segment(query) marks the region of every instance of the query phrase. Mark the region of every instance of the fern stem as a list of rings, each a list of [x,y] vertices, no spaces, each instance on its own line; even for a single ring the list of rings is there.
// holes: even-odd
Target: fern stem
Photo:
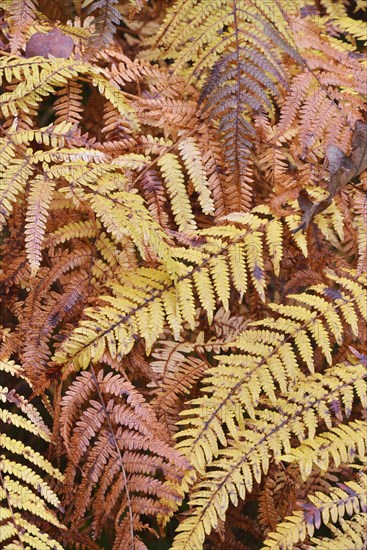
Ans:
[[[109,414],[106,407],[98,382],[95,371],[94,366],[90,364],[92,377],[96,387],[100,402],[104,411],[105,416],[109,427],[110,432],[118,457],[124,481],[128,508],[130,526],[131,540],[131,550],[134,550],[134,538],[133,519],[130,495],[127,482],[127,478],[126,471],[124,467],[121,452],[117,442],[110,418]]]

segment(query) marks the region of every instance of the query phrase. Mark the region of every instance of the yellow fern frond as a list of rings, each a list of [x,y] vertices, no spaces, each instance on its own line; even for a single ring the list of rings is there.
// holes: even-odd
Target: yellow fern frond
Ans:
[[[1,541],[6,544],[8,548],[23,548],[27,547],[47,549],[56,548],[61,550],[62,546],[41,530],[37,525],[40,520],[50,523],[60,529],[64,529],[50,506],[61,510],[60,501],[45,479],[46,474],[59,481],[63,481],[63,475],[55,468],[39,453],[17,439],[25,429],[27,440],[30,434],[50,442],[51,435],[36,408],[14,390],[1,388],[1,401],[8,407],[14,407],[19,410],[19,414],[3,408],[0,409],[0,420],[2,427],[0,438],[0,493],[2,526],[1,531]],[[11,375],[22,376],[22,371],[11,362],[0,362],[0,370]],[[5,433],[8,426],[12,427],[12,438]]]
[[[282,460],[288,462],[295,462],[299,467],[304,482],[310,474],[314,465],[315,465],[323,471],[328,471],[331,457],[336,467],[353,462],[356,456],[362,458],[366,455],[367,443],[367,423],[364,421],[357,420],[346,425],[341,424],[335,427],[331,427],[328,431],[321,433],[313,439],[306,440],[298,447],[292,450],[290,454],[282,456]],[[365,386],[359,392],[361,399],[366,399]],[[364,402],[364,408],[367,408],[367,404]]]
[[[296,511],[283,522],[278,525],[276,531],[269,534],[264,543],[264,549],[281,550],[279,549],[292,550],[295,545],[306,538],[306,535],[313,536],[315,529],[320,527],[322,523],[327,525],[342,520],[346,513],[350,516],[361,513],[361,520],[365,522],[367,518],[367,504],[366,500],[367,478],[365,474],[361,473],[358,480],[339,484],[339,488],[333,488],[329,495],[318,492],[315,495],[309,496],[310,503],[305,503],[304,507],[304,511]],[[330,544],[329,548],[333,548]]]
[[[187,232],[196,229],[196,225],[185,185],[184,179],[177,156],[171,153],[166,153],[159,159],[157,163],[161,170],[167,190],[171,200],[173,215],[180,231]]]
[[[194,138],[186,138],[179,141],[178,148],[183,161],[188,172],[194,188],[198,194],[199,202],[204,214],[210,214],[214,213],[214,204],[212,199],[206,174],[202,161],[202,157],[198,147]]]
[[[31,141],[36,141],[36,143],[45,145],[46,146],[57,147],[61,148],[65,146],[67,139],[72,137],[73,133],[72,131],[74,127],[72,123],[66,122],[61,122],[60,124],[50,125],[46,127],[37,129],[30,129],[13,131],[9,133],[8,138],[14,145],[29,145]]]
[[[364,550],[365,546],[365,541],[367,518],[367,513],[355,513],[351,520],[339,519],[340,528],[330,524],[328,526],[333,535],[333,538],[328,538],[324,537],[320,538],[315,537],[311,538],[312,546],[312,550],[345,550],[353,545],[353,550]]]
[[[190,460],[199,474],[200,481],[190,490],[191,515],[179,525],[173,548],[178,550],[185,549],[197,550],[202,547],[206,535],[218,525],[218,520],[224,520],[227,509],[230,503],[237,507],[238,498],[245,499],[246,493],[252,491],[254,482],[260,483],[263,473],[267,473],[271,458],[280,459],[282,447],[290,453],[293,435],[303,442],[307,429],[310,439],[314,437],[315,430],[320,421],[317,414],[331,427],[328,403],[335,401],[340,403],[350,390],[356,395],[359,387],[367,375],[364,365],[341,364],[330,368],[323,375],[301,376],[294,388],[278,399],[272,391],[272,382],[268,379],[270,399],[258,400],[267,407],[252,409],[247,404],[248,399],[255,399],[260,392],[256,385],[247,384],[241,386],[237,383],[229,394],[213,386],[219,369],[209,369],[205,393],[214,392],[215,399],[199,398],[190,402],[196,407],[182,412],[185,418],[178,423],[189,427],[175,436],[180,440],[177,446]],[[359,488],[362,508],[364,504],[365,493]],[[296,512],[299,527],[304,519],[303,513],[298,517]],[[252,416],[249,420],[244,415],[244,409]],[[225,371],[221,371],[221,379],[225,382]],[[283,543],[286,537],[282,535],[278,537]],[[261,381],[265,386],[266,375]],[[291,529],[290,521],[286,528]],[[341,506],[341,515],[345,509]]]
[[[28,155],[21,159],[15,158],[10,163],[2,172],[0,176],[0,228],[4,225],[13,208],[13,205],[26,186],[28,180],[31,176],[33,172],[33,168],[31,164],[31,159]]]

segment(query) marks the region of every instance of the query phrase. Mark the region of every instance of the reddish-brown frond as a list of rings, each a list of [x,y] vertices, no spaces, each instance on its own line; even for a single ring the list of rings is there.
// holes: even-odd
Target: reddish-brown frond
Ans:
[[[102,368],[95,377],[94,372],[84,372],[79,375],[66,392],[62,401],[61,428],[70,463],[66,472],[66,483],[67,497],[72,508],[71,522],[77,525],[88,512],[92,514],[93,520],[92,527],[96,535],[114,519],[119,539],[128,540],[132,533],[143,531],[146,527],[141,521],[142,517],[169,514],[182,497],[173,483],[178,484],[189,467],[187,461],[163,439],[160,426],[153,409],[133,386],[119,374],[104,373]],[[78,473],[82,470],[82,482],[78,482]]]
[[[128,140],[132,133],[130,121],[125,117],[122,116],[114,106],[107,102],[104,106],[103,118],[104,122],[104,126],[102,130],[103,137],[108,141],[117,142],[123,143],[124,140]]]
[[[49,208],[52,198],[55,185],[55,180],[42,176],[36,176],[30,187],[26,217],[25,237],[27,257],[31,268],[31,272],[33,276],[38,272],[42,259],[42,255],[41,251],[46,229],[46,224]]]
[[[156,221],[164,228],[168,228],[169,224],[169,221],[167,213],[167,198],[165,189],[157,171],[153,169],[149,169],[143,173],[141,180],[143,195],[148,205],[149,210]]]
[[[116,26],[120,20],[120,16],[117,8],[118,0],[99,0],[96,2],[86,2],[86,15],[93,15],[93,24],[94,30],[88,48],[90,53],[95,53],[102,49],[110,43],[114,34]]]
[[[155,388],[155,396],[152,402],[152,405],[169,439],[177,430],[176,423],[179,418],[179,413],[182,408],[182,396],[190,393],[192,389],[208,367],[208,363],[204,357],[200,357],[195,351],[195,346],[189,343],[183,342],[161,341],[160,347],[156,347],[153,353],[154,360],[151,362],[151,366],[158,375],[160,379],[159,384],[154,384]]]
[[[58,98],[55,102],[53,107],[55,112],[55,124],[58,124],[64,121],[73,123],[74,124],[78,124],[82,117],[82,84],[76,80],[70,80],[65,87],[60,90],[56,94]]]
[[[40,393],[50,385],[53,370],[49,368],[48,364],[51,353],[51,337],[56,328],[66,316],[70,315],[74,309],[81,305],[88,291],[88,277],[86,271],[73,271],[88,266],[91,257],[89,249],[77,249],[70,253],[65,253],[54,256],[52,269],[46,268],[40,268],[34,286],[25,300],[20,312],[22,321],[19,327],[21,338],[21,353],[24,370],[34,386],[36,393]],[[67,280],[63,282],[62,275],[71,272]],[[56,285],[59,292],[49,290]]]
[[[36,0],[12,0],[10,3],[10,35],[9,40],[12,54],[19,54],[25,43],[28,37],[27,34],[36,17],[37,4]]]

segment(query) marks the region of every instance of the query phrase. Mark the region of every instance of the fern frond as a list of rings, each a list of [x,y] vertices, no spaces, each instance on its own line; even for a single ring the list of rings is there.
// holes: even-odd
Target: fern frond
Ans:
[[[36,274],[42,259],[41,249],[45,234],[48,211],[52,198],[53,193],[55,186],[55,181],[43,176],[37,176],[31,184],[28,200],[28,207],[26,217],[25,237],[27,256],[31,269],[32,276]]]
[[[330,16],[335,18],[334,24],[336,29],[343,35],[344,33],[351,42],[350,37],[362,39],[365,39],[365,35],[363,32],[363,21],[356,20],[349,16],[346,7],[341,3],[334,4],[328,0],[323,0],[322,4],[325,8],[327,13],[326,17]],[[362,1],[362,5],[357,7],[360,9],[365,9]],[[357,1],[357,5],[359,4]]]
[[[84,238],[92,238],[97,237],[99,227],[98,223],[93,220],[86,220],[88,221],[71,222],[59,228],[55,231],[47,236],[46,245],[48,247],[50,246],[54,247],[60,244],[75,238],[79,239]]]
[[[168,220],[168,216],[165,208],[167,201],[166,193],[161,180],[158,175],[158,172],[154,170],[147,170],[142,178],[142,182],[143,194],[153,218],[156,221],[164,228],[168,228],[169,225]]]
[[[353,550],[364,550],[366,546],[365,542],[365,533],[367,521],[367,513],[355,513],[351,520],[339,519],[340,527],[338,528],[331,524],[327,525],[335,537],[329,538],[324,537],[311,539],[312,543],[311,550],[344,550],[353,544]]]
[[[293,449],[289,455],[283,455],[282,460],[286,462],[295,462],[299,467],[303,481],[307,479],[315,465],[323,471],[328,471],[330,459],[332,459],[337,468],[342,464],[352,463],[358,457],[362,458],[366,455],[367,443],[367,426],[365,421],[357,420],[345,425],[341,424],[335,427],[331,427],[325,432],[320,434],[312,439],[303,441],[301,445],[295,449]],[[361,401],[366,400],[366,396],[364,392],[364,388],[360,387],[359,394]],[[367,408],[366,403],[363,408]]]
[[[160,157],[157,163],[161,169],[167,190],[171,200],[173,214],[179,230],[183,232],[189,232],[196,229],[196,224],[185,186],[184,180],[178,159],[173,153],[167,153]]]
[[[297,492],[297,482],[287,470],[280,469],[273,464],[271,464],[264,481],[263,487],[259,496],[259,509],[258,520],[263,529],[265,534],[275,529],[279,521],[289,514],[294,509]]]
[[[55,116],[56,114],[55,124],[62,122],[69,122],[73,124],[78,124],[82,117],[81,113],[82,109],[82,86],[80,82],[76,81],[69,81],[66,86],[57,92],[57,99],[54,104]]]
[[[357,231],[357,249],[358,261],[357,270],[361,273],[367,269],[367,196],[366,192],[356,194],[354,201],[354,208],[356,215],[355,214],[354,224]]]
[[[176,338],[182,328],[182,321],[186,322],[193,328],[195,324],[195,295],[211,320],[215,307],[216,287],[224,305],[228,303],[229,291],[232,285],[242,296],[246,291],[248,272],[260,297],[264,300],[266,280],[264,275],[263,250],[264,234],[257,230],[267,226],[269,220],[253,214],[246,214],[234,219],[245,227],[224,226],[201,231],[200,236],[205,237],[207,242],[189,251],[180,247],[170,251],[162,242],[156,241],[157,249],[166,265],[166,269],[138,269],[132,276],[121,274],[119,285],[111,285],[117,297],[101,296],[110,306],[86,310],[90,319],[82,322],[71,337],[62,344],[55,356],[56,363],[64,364],[72,359],[76,367],[86,368],[90,361],[97,362],[102,356],[107,344],[114,357],[121,357],[132,349],[135,338],[139,335],[144,337],[148,351],[163,332],[165,318]],[[313,367],[312,341],[319,346],[327,360],[331,360],[331,338],[340,343],[342,318],[349,324],[353,332],[357,332],[357,319],[359,314],[365,315],[365,295],[363,277],[358,283],[346,278],[338,278],[336,282],[346,289],[332,302],[327,300],[331,292],[325,284],[311,289],[315,294],[297,295],[296,300],[305,301],[311,308],[299,306],[271,306],[282,318],[265,320],[260,323],[265,331],[270,328],[277,332],[264,332],[263,344],[256,349],[252,346],[259,336],[251,330],[247,333],[251,343],[242,349],[250,349],[260,356],[264,349],[276,350],[280,342],[290,338],[295,342],[280,347],[281,358],[277,353],[274,366],[270,367],[278,381],[295,380],[298,370],[295,353],[299,353],[311,371]],[[267,234],[268,242],[276,269],[281,256],[279,245],[280,225]],[[116,237],[122,234],[122,225],[115,223]],[[283,363],[286,375],[277,370]],[[109,223],[104,212],[103,223]],[[210,276],[213,268],[213,283]]]
[[[64,318],[72,313],[74,308],[85,299],[87,293],[88,279],[85,269],[90,265],[91,257],[91,252],[89,248],[77,248],[72,252],[66,251],[55,255],[51,269],[40,269],[36,276],[35,283],[24,304],[19,332],[22,338],[19,351],[22,359],[22,365],[26,373],[35,389],[35,393],[41,393],[51,382],[50,377],[52,373],[48,368],[48,364],[50,356],[50,340],[55,329]],[[63,293],[52,291],[52,285],[59,286],[66,274],[70,274],[69,281],[63,281],[64,285]]]
[[[9,39],[12,54],[19,54],[19,50],[23,47],[28,37],[28,32],[33,23],[36,18],[37,9],[35,0],[11,0],[8,14],[11,32]]]
[[[62,546],[39,528],[37,522],[41,525],[40,520],[46,521],[60,529],[64,529],[51,507],[57,508],[61,510],[60,501],[45,479],[47,474],[56,480],[63,481],[63,475],[56,469],[40,454],[30,446],[22,443],[20,437],[25,438],[28,442],[30,433],[49,442],[52,437],[37,409],[13,389],[1,388],[1,400],[10,410],[1,407],[0,414],[0,420],[7,428],[1,430],[0,441],[1,454],[0,461],[0,498],[2,502],[1,515],[2,520],[1,541],[8,548],[56,548],[61,550]],[[12,363],[0,362],[0,370],[13,376],[7,380],[14,383],[13,375],[23,377],[22,370]],[[11,425],[11,438],[5,433]],[[14,406],[19,413],[12,412]]]
[[[201,154],[195,141],[193,138],[187,138],[180,140],[178,147],[180,154],[191,179],[194,188],[198,195],[199,202],[204,214],[210,214],[214,212],[214,206],[213,201],[210,195],[209,185],[208,182],[202,161]]]
[[[159,269],[138,268],[133,275],[120,273],[119,285],[111,284],[116,297],[101,296],[110,306],[86,310],[90,319],[82,322],[71,337],[62,344],[55,355],[56,363],[64,364],[72,359],[76,366],[86,368],[91,360],[95,362],[101,358],[107,345],[113,357],[121,357],[132,349],[135,338],[139,335],[145,339],[148,350],[163,333],[165,319],[177,339],[182,328],[182,323],[187,322],[193,329],[195,325],[195,296],[206,311],[210,321],[216,308],[216,289],[218,289],[218,298],[223,299],[223,304],[227,305],[231,286],[238,291],[242,298],[247,289],[248,271],[254,286],[260,297],[264,299],[266,282],[264,269],[263,250],[264,233],[259,230],[265,228],[269,222],[268,218],[249,213],[235,220],[243,227],[224,226],[202,230],[198,236],[204,239],[204,243],[189,250],[182,248],[169,249],[162,241],[158,241],[159,233],[155,234],[157,250],[163,261],[163,266]],[[278,262],[282,252],[278,249],[279,241],[275,240],[272,253],[276,250],[275,266]],[[115,223],[113,230],[117,236],[123,232],[123,225]],[[108,221],[104,210],[102,220],[106,225]],[[134,226],[134,232],[142,230]],[[210,278],[213,269],[213,282]],[[279,234],[278,230],[275,234],[277,239]],[[269,216],[269,210],[264,210]]]
[[[46,127],[33,129],[19,130],[11,132],[7,135],[14,145],[29,145],[31,141],[47,146],[63,148],[68,140],[71,140],[74,135],[74,126],[71,122],[63,121],[58,124],[52,124]]]
[[[80,374],[68,389],[62,401],[61,428],[70,462],[66,472],[66,486],[71,496],[76,490],[76,498],[73,507],[72,521],[77,523],[90,510],[93,517],[93,530],[98,535],[112,512],[116,520],[118,529],[123,528],[126,547],[132,543],[129,539],[130,527],[136,532],[143,531],[146,526],[141,522],[141,516],[156,516],[170,511],[181,499],[181,493],[165,482],[169,480],[178,483],[188,468],[188,462],[176,451],[163,441],[160,435],[160,426],[155,417],[153,410],[134,387],[119,375],[105,374],[101,369],[95,379],[93,373],[84,372]],[[82,484],[76,480],[79,468],[84,471]],[[163,479],[155,477],[159,471],[163,473]],[[129,507],[133,524],[129,526]]]
[[[28,180],[32,175],[33,171],[30,156],[26,156],[25,158],[21,159],[16,158],[11,161],[7,168],[3,170],[0,179],[0,228],[4,225],[13,208],[13,204],[24,189]]]
[[[357,518],[357,526],[360,521],[366,521],[367,515],[367,505],[366,498],[367,476],[361,472],[357,481],[351,481],[344,483],[340,483],[338,488],[333,488],[328,495],[318,492],[314,495],[309,497],[310,502],[303,505],[303,511],[296,511],[283,522],[278,525],[276,531],[269,534],[264,543],[264,549],[281,550],[279,549],[289,550],[293,549],[294,545],[305,539],[307,534],[311,537],[314,533],[316,527],[317,530],[323,524],[336,523],[339,519],[343,519],[346,513],[350,516],[359,515],[359,522]],[[329,547],[330,549],[333,541],[329,541],[331,545]]]
[[[166,426],[168,435],[172,436],[178,429],[176,425],[179,418],[179,413],[182,408],[182,396],[190,394],[211,364],[211,353],[217,353],[227,346],[227,342],[240,333],[245,321],[240,317],[231,317],[229,311],[222,309],[216,313],[211,327],[217,336],[204,341],[204,335],[201,331],[194,342],[182,341],[181,337],[177,343],[167,340],[159,341],[154,348],[150,365],[159,380],[150,383],[154,396],[151,403],[160,421]]]
[[[116,5],[118,4],[118,0],[100,0],[94,1],[85,3],[87,16],[95,13],[93,21],[94,31],[91,37],[91,40],[89,46],[90,53],[97,52],[111,42],[115,31],[116,26],[120,20],[120,15]]]
[[[290,51],[293,51],[289,44],[289,32],[280,7],[277,3],[271,8],[255,1],[249,3],[237,2],[226,3],[220,0],[212,3],[190,1],[188,2],[181,0],[169,11],[156,38],[157,45],[164,50],[165,54],[175,60],[174,68],[177,73],[189,61],[194,61],[193,67],[185,70],[198,76],[204,67],[213,66],[213,59],[216,60],[226,47],[227,50],[235,49],[237,40],[244,43],[248,42],[263,50],[260,37],[265,35],[267,39],[273,40],[275,44],[281,44]],[[257,39],[252,33],[242,33],[242,25],[246,25],[253,29],[258,28],[260,32]],[[269,22],[278,24],[278,32],[270,26]],[[290,10],[289,6],[280,5],[284,9]],[[272,56],[271,48],[266,54]]]
[[[93,209],[109,233],[111,233],[116,240],[123,242],[127,235],[130,237],[142,256],[147,257],[147,247],[149,246],[158,258],[165,259],[169,256],[169,240],[159,224],[153,220],[141,197],[139,195],[123,191],[111,192],[108,195],[92,189],[88,197],[91,205]]]
[[[189,393],[194,384],[200,379],[205,371],[208,367],[208,363],[204,358],[195,356],[193,352],[202,350],[206,345],[201,346],[197,343],[161,341],[159,347],[155,347],[150,364],[153,369],[159,376],[161,382],[150,385],[156,387],[155,391],[156,395],[152,402],[152,405],[160,421],[165,424],[168,434],[172,435],[177,429],[175,425],[178,419],[178,414],[181,407],[181,396]]]
[[[244,499],[247,493],[252,491],[254,482],[260,483],[263,472],[267,473],[271,456],[280,459],[282,448],[290,450],[292,434],[302,442],[307,429],[310,438],[314,437],[315,429],[320,421],[316,413],[330,426],[330,409],[334,399],[340,404],[345,393],[349,395],[353,389],[358,396],[359,389],[367,375],[365,368],[362,364],[351,367],[347,364],[332,367],[326,371],[322,377],[318,374],[306,377],[300,377],[298,384],[283,397],[276,398],[275,393],[271,398],[264,401],[265,409],[257,407],[256,411],[249,411],[251,416],[248,420],[243,414],[250,392],[247,387],[241,386],[242,401],[232,392],[226,402],[226,408],[222,407],[223,397],[217,400],[214,412],[211,410],[213,403],[207,398],[202,398],[192,401],[200,410],[199,415],[194,409],[183,411],[186,418],[179,423],[194,426],[176,434],[181,440],[177,447],[190,458],[201,478],[191,491],[189,502],[193,508],[190,516],[179,525],[173,548],[181,549],[186,548],[194,549],[201,548],[205,537],[217,525],[219,520],[225,520],[225,514],[230,502],[236,506],[239,498]],[[197,428],[211,423],[212,435],[205,428],[201,429],[199,438]],[[360,487],[359,493],[362,499],[366,496]],[[259,388],[254,385],[252,392],[259,392]],[[228,435],[224,432],[223,425],[228,429]],[[222,446],[219,450],[217,439]],[[289,522],[288,529],[294,525]]]

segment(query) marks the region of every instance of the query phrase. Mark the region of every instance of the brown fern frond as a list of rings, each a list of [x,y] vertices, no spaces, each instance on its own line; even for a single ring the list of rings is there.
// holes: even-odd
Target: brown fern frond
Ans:
[[[9,17],[9,22],[10,34],[9,41],[12,54],[19,54],[20,50],[24,47],[25,43],[28,38],[28,32],[33,23],[36,18],[37,3],[36,0],[13,0],[10,2]]]
[[[151,407],[146,403],[141,395],[129,382],[119,375],[105,374],[101,368],[95,379],[94,374],[85,372],[79,375],[64,395],[61,416],[61,428],[70,463],[66,472],[67,499],[71,499],[71,522],[75,523],[85,516],[87,510],[92,513],[94,533],[98,535],[107,521],[115,517],[118,535],[126,540],[131,529],[138,532],[146,528],[140,521],[141,516],[154,516],[169,513],[180,499],[180,493],[164,481],[179,483],[189,464],[160,437],[160,426]],[[82,484],[78,483],[77,472],[81,468],[83,472]],[[129,525],[129,512],[134,525]],[[160,472],[163,478],[155,478]]]
[[[39,7],[43,14],[50,19],[55,21],[56,20],[66,23],[68,19],[71,19],[76,13],[79,0],[56,0],[52,2],[48,2],[48,0],[38,0]]]
[[[73,124],[78,124],[82,118],[82,83],[73,80],[68,82],[66,86],[60,90],[56,94],[58,98],[55,102],[53,107],[55,112],[55,124],[58,124],[62,122],[69,122]]]
[[[42,260],[41,250],[46,229],[46,222],[48,215],[48,211],[52,198],[53,193],[55,186],[55,180],[44,178],[41,176],[36,178],[31,184],[28,202],[28,207],[26,217],[25,237],[27,257],[31,268],[31,274],[34,276],[37,272]]]
[[[169,228],[169,221],[166,209],[167,199],[165,190],[161,179],[155,169],[151,169],[146,171],[141,179],[141,184],[145,200],[147,201],[148,207],[154,219],[164,228]]]
[[[165,428],[167,434],[170,438],[177,430],[176,423],[179,417],[179,413],[182,406],[182,395],[189,394],[191,389],[202,377],[205,371],[208,367],[208,363],[204,358],[190,355],[195,350],[195,346],[185,342],[174,342],[167,341],[159,343],[161,347],[156,347],[153,353],[154,360],[151,362],[151,366],[159,376],[161,380],[156,389],[156,395],[152,402],[152,405],[156,412],[158,418]]]
[[[105,139],[111,141],[123,142],[125,140],[127,141],[130,136],[132,132],[131,127],[129,120],[122,116],[120,114],[116,108],[108,103],[106,103],[104,107],[103,120],[104,118],[104,126],[102,132]]]
[[[19,327],[22,343],[21,354],[25,371],[35,388],[36,393],[40,393],[50,385],[53,371],[47,369],[50,356],[50,340],[53,332],[62,319],[69,314],[83,302],[87,293],[89,279],[86,271],[73,271],[88,266],[91,257],[90,253],[82,249],[69,253],[65,253],[55,257],[52,269],[45,268],[40,270],[34,286],[25,301],[21,313],[22,322]],[[64,285],[62,277],[65,273],[74,272]],[[59,292],[50,292],[51,285],[58,285]]]
[[[291,513],[295,508],[297,493],[295,481],[286,469],[280,469],[273,467],[270,468],[264,482],[263,487],[260,492],[259,499],[259,521],[263,529],[265,534],[274,529],[279,522],[287,515]]]
[[[99,0],[86,3],[86,15],[93,15],[93,24],[94,30],[89,43],[87,51],[90,54],[94,53],[108,45],[112,40],[116,27],[120,20],[119,12],[116,6],[118,4],[118,0]]]

